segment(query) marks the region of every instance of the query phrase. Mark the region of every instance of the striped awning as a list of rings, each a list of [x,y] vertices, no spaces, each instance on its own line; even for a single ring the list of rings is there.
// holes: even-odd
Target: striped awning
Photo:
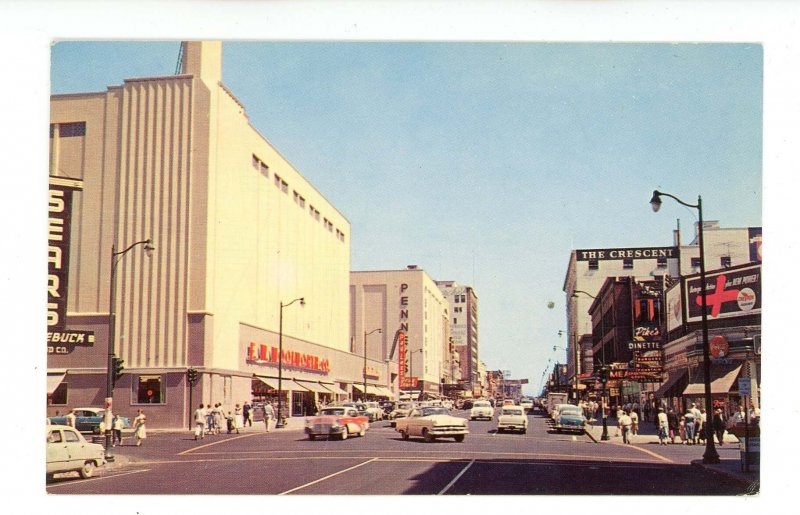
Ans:
[[[278,379],[276,378],[257,375],[254,375],[254,378],[259,380],[267,386],[272,389],[278,390]]]
[[[61,383],[65,377],[66,373],[66,370],[48,370],[47,377],[47,395],[52,395],[55,390]]]
[[[326,393],[324,394],[331,393],[326,389],[319,383],[314,381],[310,381],[300,380],[296,379],[295,382],[299,384],[303,387],[311,391],[318,393]]]
[[[344,390],[336,384],[324,382],[320,384],[329,391],[326,393],[331,393],[343,395],[348,395],[348,392]]]
[[[729,366],[718,366],[711,364],[711,394],[726,394],[730,392],[737,379],[742,368],[742,365],[737,365],[732,368]],[[694,378],[694,382],[690,383],[683,392],[683,396],[692,395],[703,395],[705,392],[703,367],[700,367],[698,377]]]

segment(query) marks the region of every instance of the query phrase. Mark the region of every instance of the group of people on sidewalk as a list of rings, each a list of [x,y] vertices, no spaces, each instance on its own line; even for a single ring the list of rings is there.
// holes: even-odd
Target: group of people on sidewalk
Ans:
[[[142,442],[147,438],[146,423],[146,417],[142,409],[139,409],[132,423],[134,430],[133,435],[136,446],[141,446]],[[124,423],[119,414],[114,414],[111,424],[112,447],[116,447],[117,443],[122,447],[122,431],[124,427]],[[99,434],[104,437],[107,430],[105,420],[101,420],[99,427]],[[74,417],[71,425],[74,427]],[[67,421],[69,425],[69,417]]]
[[[194,413],[193,419],[194,423],[194,434],[195,440],[204,438],[206,434],[220,434],[224,425],[228,434],[235,432],[240,434],[240,429],[247,426],[252,427],[253,423],[253,406],[245,400],[242,405],[236,404],[233,412],[229,411],[225,414],[221,403],[216,403],[213,407],[209,404],[205,405],[201,403]],[[274,418],[274,409],[270,403],[264,403],[264,419],[267,433],[269,432]]]

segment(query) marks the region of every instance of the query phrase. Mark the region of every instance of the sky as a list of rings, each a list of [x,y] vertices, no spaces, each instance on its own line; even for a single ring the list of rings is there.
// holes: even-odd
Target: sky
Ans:
[[[765,237],[765,341],[762,416],[779,415],[786,423],[764,424],[763,495],[724,507],[758,509],[793,492],[792,474],[783,474],[776,458],[792,452],[777,442],[790,441],[800,408],[781,399],[794,393],[796,370],[791,349],[797,303],[788,299],[798,286],[795,255],[800,241],[793,196],[800,159],[800,36],[800,3],[787,1],[543,0],[340,1],[120,0],[109,4],[88,0],[19,2],[0,0],[0,40],[5,51],[0,89],[0,143],[5,171],[0,203],[4,250],[1,254],[5,349],[3,370],[14,389],[4,403],[10,413],[27,413],[44,398],[45,353],[34,351],[44,338],[46,243],[47,136],[49,94],[64,91],[101,91],[130,77],[175,73],[179,39],[223,39],[225,44],[223,81],[244,104],[257,129],[351,221],[352,269],[422,267],[434,277],[474,285],[479,297],[481,357],[491,369],[505,369],[538,385],[547,360],[564,360],[564,352],[551,352],[566,324],[563,282],[571,248],[668,245],[678,218],[686,228],[695,220],[693,211],[667,202],[656,215],[647,202],[656,187],[690,201],[702,194],[705,218],[719,220],[723,227],[763,225]],[[31,475],[39,478],[44,449],[24,418],[11,417],[0,430],[14,436],[14,463],[30,463]],[[16,498],[68,506],[65,496],[44,496],[41,482],[22,474],[12,485]],[[135,498],[114,505],[121,512],[158,513],[165,499]],[[135,46],[96,44],[89,53],[54,41],[113,40],[168,41]],[[663,514],[684,507],[685,499],[659,499],[647,509]],[[203,508],[229,509],[230,499],[203,496]],[[471,497],[469,509],[495,509],[497,499]],[[406,511],[407,503],[387,503],[382,511]]]
[[[479,310],[479,356],[490,370],[509,370],[513,378],[529,378],[526,393],[535,394],[548,361],[565,360],[564,352],[551,349],[567,344],[557,333],[566,327],[564,280],[571,249],[670,245],[678,218],[687,229],[695,221],[696,212],[674,205],[655,216],[648,203],[653,189],[668,191],[692,203],[702,194],[705,218],[729,227],[762,226],[762,116],[763,48],[759,44],[380,42],[223,42],[223,81],[244,105],[251,123],[351,221],[352,270],[399,269],[415,263],[436,280],[453,280],[476,288]],[[52,47],[52,94],[100,91],[133,77],[175,74],[180,42],[64,41]]]

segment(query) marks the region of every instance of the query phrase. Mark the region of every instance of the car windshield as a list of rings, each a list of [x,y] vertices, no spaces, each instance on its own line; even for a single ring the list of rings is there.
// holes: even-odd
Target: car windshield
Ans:
[[[344,408],[327,408],[320,411],[320,415],[335,416],[341,416],[345,414],[345,412]]]
[[[420,410],[421,412],[421,416],[442,415],[447,415],[448,413],[447,409],[443,407],[425,407]]]
[[[574,407],[570,406],[571,407],[566,407],[561,409],[560,412],[565,414],[567,413],[574,414],[578,414],[578,415],[582,414],[582,409],[578,407]]]
[[[522,410],[518,409],[504,409],[503,412],[504,415],[522,415]]]
[[[474,407],[491,407],[490,403],[485,401],[480,401],[482,402],[475,402],[473,406]]]

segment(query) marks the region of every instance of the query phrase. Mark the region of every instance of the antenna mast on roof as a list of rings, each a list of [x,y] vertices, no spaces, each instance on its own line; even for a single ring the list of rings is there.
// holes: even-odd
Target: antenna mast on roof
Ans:
[[[184,46],[183,42],[181,42],[179,49],[178,59],[176,64],[175,75],[179,75],[181,73],[182,65],[182,60],[183,56]]]

